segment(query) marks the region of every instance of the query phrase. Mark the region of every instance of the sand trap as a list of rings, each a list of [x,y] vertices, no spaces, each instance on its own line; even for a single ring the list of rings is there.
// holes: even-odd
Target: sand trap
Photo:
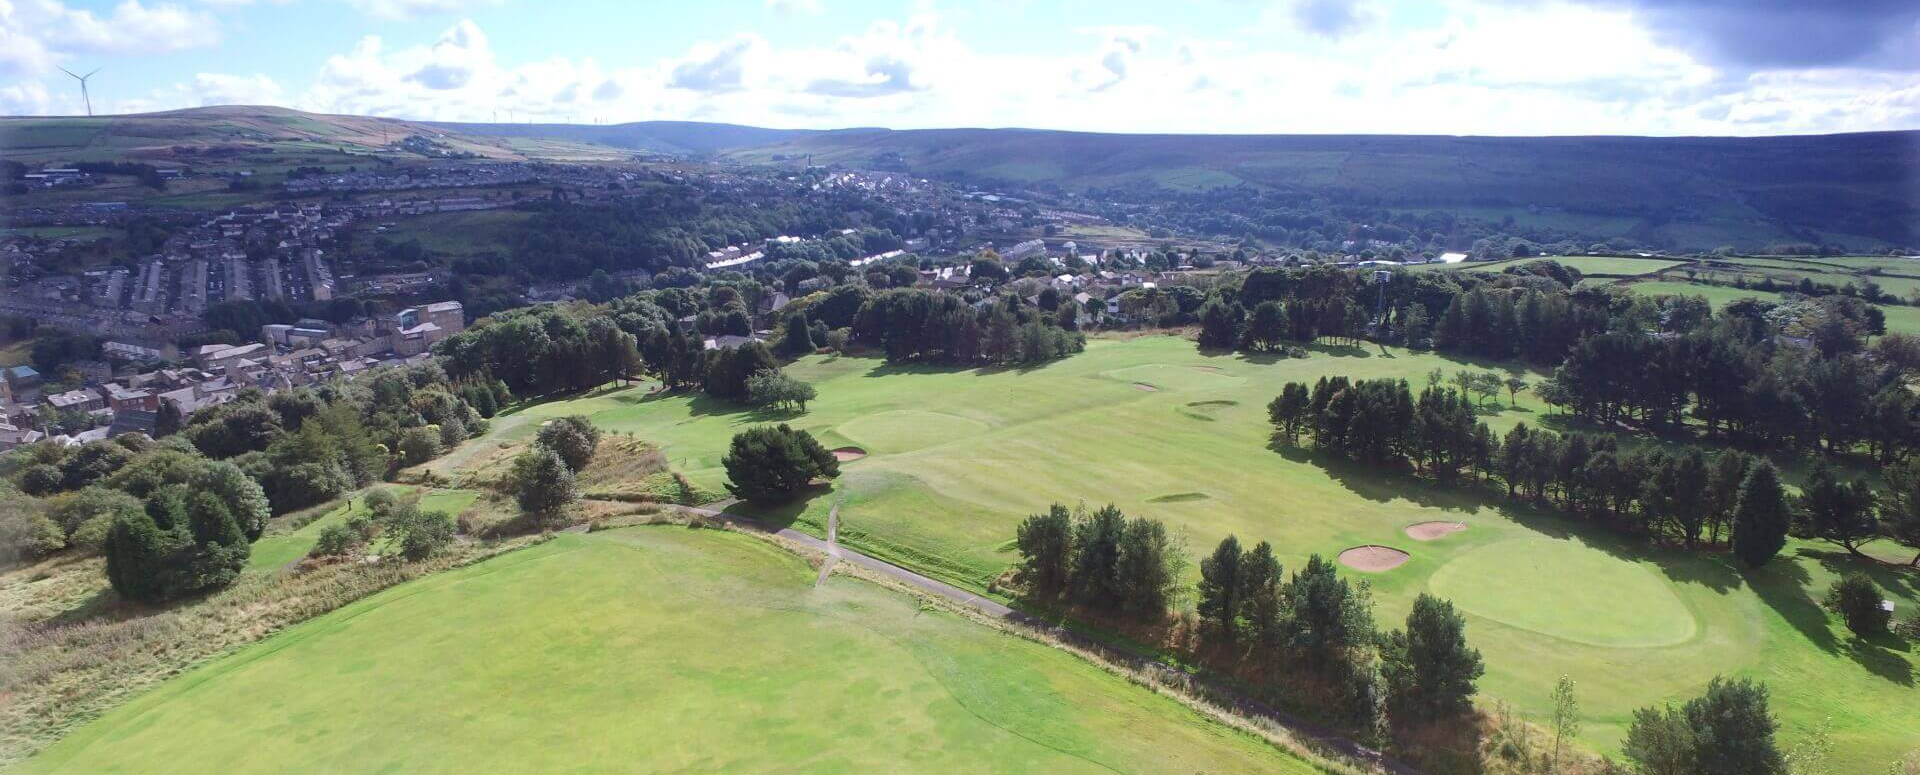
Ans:
[[[867,455],[866,451],[858,447],[843,447],[831,450],[838,462],[846,462],[861,459]]]
[[[1338,560],[1343,564],[1354,569],[1367,572],[1378,572],[1388,570],[1403,564],[1410,556],[1407,552],[1389,547],[1376,545],[1363,545],[1347,549],[1338,555]]]
[[[1466,530],[1468,526],[1465,522],[1451,521],[1428,521],[1412,524],[1405,528],[1406,535],[1415,540],[1428,541],[1439,539],[1448,535]]]
[[[1158,392],[1159,388],[1151,384],[1140,382],[1135,382],[1131,384],[1135,389],[1147,392]]]

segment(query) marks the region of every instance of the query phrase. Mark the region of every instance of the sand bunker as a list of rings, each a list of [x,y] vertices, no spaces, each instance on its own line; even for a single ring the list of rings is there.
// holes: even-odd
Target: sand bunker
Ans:
[[[1374,545],[1363,545],[1347,549],[1338,555],[1339,562],[1351,568],[1367,572],[1378,572],[1388,570],[1403,564],[1410,557],[1407,552],[1389,547]]]
[[[1147,392],[1158,392],[1159,389],[1155,386],[1144,382],[1135,382],[1131,384],[1135,389]]]
[[[831,450],[838,462],[845,462],[861,459],[867,455],[864,449],[857,447],[842,447]]]
[[[1451,521],[1428,521],[1412,524],[1405,528],[1406,535],[1415,540],[1428,541],[1439,539],[1448,535],[1466,530],[1468,526],[1465,522]]]

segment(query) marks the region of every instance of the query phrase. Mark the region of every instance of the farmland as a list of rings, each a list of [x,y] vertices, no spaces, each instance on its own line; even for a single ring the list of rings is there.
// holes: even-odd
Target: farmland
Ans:
[[[1818,544],[1794,543],[1783,560],[1754,573],[1736,569],[1720,556],[1652,549],[1553,515],[1326,461],[1301,451],[1270,452],[1265,405],[1284,382],[1333,374],[1422,380],[1429,370],[1471,367],[1439,356],[1388,348],[1323,348],[1310,358],[1277,360],[1201,355],[1184,339],[1149,337],[1124,341],[1096,340],[1082,356],[1028,370],[961,370],[892,366],[871,359],[809,357],[787,368],[821,392],[804,415],[767,415],[702,398],[654,393],[638,387],[536,406],[497,425],[499,435],[476,448],[527,437],[540,418],[582,412],[606,429],[659,443],[673,467],[713,490],[725,480],[719,462],[731,434],[754,423],[780,420],[811,431],[829,446],[860,446],[870,455],[846,465],[832,492],[757,515],[820,534],[830,505],[842,501],[840,538],[849,545],[980,591],[1014,559],[1008,543],[1018,520],[1052,502],[1115,503],[1130,513],[1164,518],[1200,550],[1228,534],[1273,542],[1287,567],[1358,544],[1383,544],[1412,552],[1406,565],[1371,576],[1382,622],[1398,620],[1422,590],[1448,595],[1468,613],[1469,634],[1490,665],[1481,690],[1538,719],[1559,674],[1580,682],[1588,742],[1604,750],[1617,746],[1634,707],[1693,695],[1716,672],[1764,678],[1772,687],[1790,740],[1829,716],[1850,762],[1864,766],[1920,745],[1920,733],[1897,722],[1913,688],[1913,655],[1881,645],[1849,643],[1843,627],[1815,604],[1822,590],[1855,562]],[[1519,422],[1556,426],[1563,421],[1523,391],[1515,408],[1495,400],[1482,410],[1497,433]],[[1903,608],[1920,604],[1920,590],[1908,572],[1872,569]],[[1401,530],[1426,520],[1463,520],[1470,528],[1439,540],[1414,543]],[[1570,584],[1563,568],[1612,580],[1608,585]]]
[[[544,545],[400,586],[303,624],[152,691],[53,746],[23,768],[28,773],[347,771],[469,772],[478,771],[800,771],[1315,772],[1302,761],[1061,651],[1005,635],[857,579],[837,575],[815,588],[813,571],[798,558],[749,537],[674,527],[645,527],[555,538]]]

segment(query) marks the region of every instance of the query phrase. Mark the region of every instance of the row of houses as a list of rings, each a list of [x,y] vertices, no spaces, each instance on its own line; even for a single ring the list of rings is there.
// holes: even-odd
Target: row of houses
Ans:
[[[381,366],[415,364],[429,357],[431,345],[465,328],[464,310],[460,302],[445,302],[410,308],[383,318],[357,320],[338,326],[314,319],[262,327],[262,341],[235,345],[211,344],[194,349],[182,365],[94,380],[81,387],[43,394],[37,392],[40,377],[27,366],[8,370],[0,381],[0,451],[49,438],[45,430],[48,417],[67,418],[79,412],[93,417],[91,429],[50,438],[61,443],[78,443],[134,432],[153,434],[162,405],[168,405],[184,419],[200,411],[233,400],[242,389],[255,388],[271,393],[356,375]]]

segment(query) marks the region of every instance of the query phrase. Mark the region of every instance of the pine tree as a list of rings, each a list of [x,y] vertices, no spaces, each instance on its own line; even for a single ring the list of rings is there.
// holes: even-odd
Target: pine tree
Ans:
[[[1230,535],[1221,541],[1212,554],[1200,562],[1201,579],[1198,583],[1197,611],[1202,620],[1215,628],[1223,640],[1230,643],[1235,640],[1238,615],[1242,604],[1243,552],[1236,537]]]
[[[781,353],[789,357],[796,357],[814,352],[818,343],[814,342],[804,314],[796,312],[786,318],[785,334],[781,344]]]
[[[1750,567],[1758,568],[1770,561],[1785,545],[1791,521],[1790,509],[1776,471],[1770,463],[1762,461],[1752,467],[1741,484],[1733,517],[1733,547],[1735,555]]]

